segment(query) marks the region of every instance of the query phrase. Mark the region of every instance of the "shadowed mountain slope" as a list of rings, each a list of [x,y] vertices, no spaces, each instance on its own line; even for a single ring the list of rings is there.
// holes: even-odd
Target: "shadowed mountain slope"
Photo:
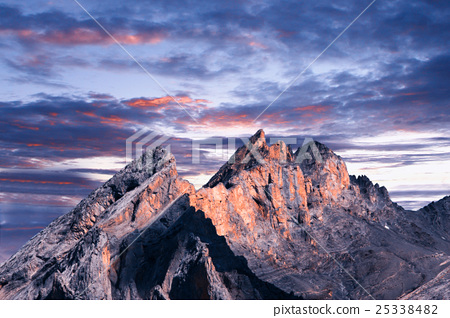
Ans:
[[[281,141],[272,145],[266,143],[264,132],[260,130],[224,164],[204,187],[196,191],[192,185],[178,176],[173,156],[162,148],[154,148],[125,168],[85,199],[72,211],[54,221],[0,267],[0,298],[5,299],[347,299],[448,298],[448,268],[450,264],[449,197],[416,211],[407,211],[391,201],[387,190],[363,176],[350,176],[342,159],[321,143],[312,142],[294,152]]]

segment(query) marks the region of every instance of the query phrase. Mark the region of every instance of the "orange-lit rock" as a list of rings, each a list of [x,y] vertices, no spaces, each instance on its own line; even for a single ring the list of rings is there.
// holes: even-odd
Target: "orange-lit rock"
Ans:
[[[32,239],[17,253],[0,267],[0,299],[372,299],[447,297],[450,247],[450,196],[417,211],[406,211],[391,201],[387,190],[363,176],[349,176],[344,161],[318,141],[294,152],[282,142],[267,146],[264,131],[260,130],[224,164],[204,187],[196,191],[192,185],[178,176],[174,156],[159,147],[147,152],[82,201],[74,210],[56,220]]]

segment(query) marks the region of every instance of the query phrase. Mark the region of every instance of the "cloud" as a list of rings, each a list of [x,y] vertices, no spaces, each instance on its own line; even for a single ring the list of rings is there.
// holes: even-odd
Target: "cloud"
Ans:
[[[123,153],[124,140],[133,133],[132,124],[140,121],[138,113],[131,113],[126,111],[126,107],[116,100],[110,100],[105,104],[100,104],[94,101],[90,102],[78,99],[48,96],[44,99],[28,103],[10,102],[1,103],[0,111],[2,124],[1,130],[0,146],[4,149],[0,159],[0,165],[5,166],[10,166],[17,162],[19,166],[32,165],[35,159],[37,166],[44,160],[61,160],[69,158],[76,158],[102,156],[109,154],[114,155]],[[159,117],[159,115],[147,113],[147,118]]]
[[[76,173],[46,170],[41,171],[37,170],[33,170],[23,171],[18,170],[11,172],[0,172],[0,192],[5,193],[26,193],[48,195],[58,195],[81,196],[86,195],[95,188],[99,186],[99,182],[83,177]],[[23,204],[28,200],[22,199]]]
[[[276,93],[276,87],[269,83],[258,89],[257,85],[249,91],[236,91],[236,96],[250,101],[237,106],[233,103],[223,103],[213,107],[207,98],[194,98],[186,94],[176,95],[175,99],[197,118],[199,124],[194,123],[169,96],[136,98],[117,100],[109,94],[89,93],[88,97],[73,98],[49,96],[42,96],[39,100],[27,103],[17,102],[2,102],[0,110],[3,136],[0,142],[9,154],[14,149],[14,158],[70,158],[122,154],[124,140],[134,132],[136,127],[147,126],[149,122],[182,131],[200,129],[221,129],[225,131],[231,127],[241,127],[251,132],[260,126],[280,131],[302,132],[312,135],[331,134],[341,134],[344,126],[347,139],[364,134],[375,135],[382,131],[416,130],[423,131],[440,127],[450,121],[446,96],[449,82],[443,70],[448,69],[449,55],[439,55],[424,61],[406,59],[394,60],[377,76],[368,80],[347,71],[330,73],[325,81],[320,73],[308,75],[284,94],[254,124],[253,121],[271,101],[265,92]],[[9,166],[8,156],[0,154],[0,165]],[[28,160],[16,160],[19,165],[33,164]],[[398,64],[406,71],[396,72]]]
[[[155,76],[196,119],[196,123],[169,97],[152,86],[144,88],[134,62],[74,3],[60,2],[50,5],[45,1],[32,0],[25,4],[0,4],[0,30],[4,94],[0,106],[0,166],[4,172],[0,185],[5,190],[4,203],[25,202],[44,205],[71,204],[116,170],[106,165],[89,167],[73,164],[94,158],[124,158],[125,140],[141,128],[160,128],[177,137],[170,140],[182,176],[196,177],[215,171],[226,158],[214,157],[206,144],[201,150],[201,165],[192,165],[191,136],[247,136],[263,127],[269,135],[312,137],[344,155],[352,167],[365,167],[374,176],[381,169],[422,168],[449,161],[448,142],[445,138],[449,131],[450,111],[448,106],[450,55],[447,44],[450,40],[449,3],[442,1],[378,1],[268,108],[257,121],[252,122],[371,1],[279,1],[251,2],[158,0],[124,1],[90,1],[85,4],[90,12]],[[405,201],[425,201],[408,193],[400,193],[398,197]],[[382,143],[370,143],[366,140],[381,136],[387,137]],[[406,140],[388,141],[398,133]],[[445,172],[429,174],[444,179]],[[30,174],[36,169],[42,170],[41,174]]]
[[[71,30],[59,31],[54,31],[42,33],[38,33],[31,30],[24,30],[14,31],[13,34],[18,37],[21,41],[35,43],[41,43],[59,45],[110,45],[116,43],[111,37],[102,30],[94,30],[86,28],[76,28]],[[131,33],[127,29],[118,33],[113,34],[114,38],[120,43],[126,45],[149,44],[156,44],[162,41],[165,37],[163,33],[154,32],[146,33]]]
[[[202,109],[206,108],[206,104],[211,103],[207,100],[203,99],[193,99],[188,96],[163,96],[165,97],[153,98],[136,98],[129,100],[122,101],[123,103],[131,107],[138,108],[149,108],[157,110],[161,110],[165,109],[169,107],[173,108],[180,106],[178,104],[185,106],[190,110],[195,109]]]
[[[0,102],[0,131],[3,135],[0,139],[0,167],[7,168],[39,168],[50,167],[52,163],[75,159],[111,156],[112,157],[125,157],[125,140],[141,128],[151,129],[160,126],[177,130],[188,130],[188,122],[178,122],[178,118],[185,117],[185,112],[181,113],[178,105],[168,96],[152,98],[145,97],[123,100],[119,100],[109,95],[91,92],[86,97],[62,97],[47,95],[40,95],[39,99],[29,102]],[[179,95],[174,98],[189,111],[200,116],[209,103],[207,100],[186,95]],[[24,183],[35,183],[39,181],[11,177],[9,182]],[[41,183],[50,183],[54,181],[42,180]]]
[[[215,61],[217,60],[210,58],[216,54],[220,55],[221,53],[207,52],[197,54],[193,53],[175,54],[169,53],[161,57],[144,58],[139,61],[142,66],[153,74],[157,74],[165,77],[169,76],[176,76],[180,79],[184,80],[197,79],[202,79],[204,80],[222,78],[235,74],[239,74],[242,69],[238,62],[230,60],[228,63],[220,64]],[[119,70],[128,70],[135,67],[135,62],[127,58],[122,57],[118,58],[107,58],[103,59],[98,62],[98,67],[103,69],[105,68]]]
[[[113,39],[101,29],[88,17],[84,19],[77,19],[67,13],[60,11],[49,11],[33,14],[25,14],[18,8],[1,5],[0,10],[0,36],[12,36],[24,43],[31,44],[35,44],[39,43],[57,45],[110,45],[115,43]],[[166,36],[166,32],[156,24],[148,23],[138,29],[130,28],[130,24],[116,24],[109,19],[104,19],[100,18],[101,23],[110,31],[117,40],[123,44],[129,45],[144,44],[155,44],[161,42]]]
[[[4,202],[0,194],[0,253],[0,263],[4,261],[15,252],[33,236],[45,227],[53,220],[62,214],[67,213],[70,208],[58,206],[51,206],[50,201],[46,202],[41,201],[41,205],[27,205],[19,200],[16,204]],[[8,196],[12,196],[9,192]]]
[[[95,100],[111,100],[115,98],[112,95],[108,94],[92,92],[89,92],[88,97]]]

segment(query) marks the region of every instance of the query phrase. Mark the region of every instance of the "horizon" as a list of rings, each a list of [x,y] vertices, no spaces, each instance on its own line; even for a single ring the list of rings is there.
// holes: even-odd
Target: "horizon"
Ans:
[[[242,1],[233,3],[218,1],[186,4],[178,1],[133,1],[123,4],[118,1],[79,1],[94,18],[123,45],[123,50],[74,0],[58,2],[35,0],[20,3],[0,0],[1,76],[0,115],[2,126],[0,165],[0,263],[10,256],[30,238],[59,215],[69,212],[79,201],[126,165],[126,140],[143,129],[162,132],[170,138],[180,175],[197,186],[205,183],[226,160],[229,153],[218,156],[211,147],[202,147],[200,164],[192,164],[192,141],[218,137],[228,146],[228,138],[247,138],[263,127],[267,138],[296,138],[300,146],[304,138],[311,138],[324,144],[344,159],[350,175],[366,175],[371,181],[387,188],[392,200],[407,209],[415,210],[450,194],[449,80],[450,56],[450,4],[445,2],[415,1],[374,1],[362,1],[267,2]],[[362,12],[361,16],[346,30],[350,23]]]

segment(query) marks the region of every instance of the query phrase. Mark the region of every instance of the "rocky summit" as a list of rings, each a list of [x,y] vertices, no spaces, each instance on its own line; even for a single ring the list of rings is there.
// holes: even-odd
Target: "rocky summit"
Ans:
[[[267,145],[264,132],[260,130],[224,164],[204,187],[196,191],[192,185],[178,176],[174,157],[161,147],[149,150],[84,199],[70,212],[54,221],[0,266],[0,299],[450,299],[450,195],[417,211],[408,211],[391,201],[387,190],[363,176],[349,176],[344,161],[323,144],[313,141],[295,152],[281,141],[271,145]]]

